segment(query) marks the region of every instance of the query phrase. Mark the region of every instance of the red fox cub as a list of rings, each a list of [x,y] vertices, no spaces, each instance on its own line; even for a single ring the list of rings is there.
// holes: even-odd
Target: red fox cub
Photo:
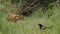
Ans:
[[[15,21],[15,22],[20,19],[23,19],[24,17],[25,16],[13,13],[8,13],[7,17],[8,21],[11,20],[11,21]]]

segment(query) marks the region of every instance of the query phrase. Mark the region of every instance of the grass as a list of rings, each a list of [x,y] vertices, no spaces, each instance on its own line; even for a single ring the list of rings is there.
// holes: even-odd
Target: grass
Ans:
[[[32,14],[31,16],[23,18],[25,19],[23,20],[18,20],[17,23],[16,23],[9,21],[6,20],[6,16],[8,12],[11,11],[14,11],[14,7],[13,10],[12,10],[12,6],[8,6],[7,8],[9,9],[7,9],[4,8],[6,8],[4,4],[0,4],[0,8],[1,6],[0,11],[1,9],[0,13],[0,34],[60,34],[60,8],[55,7],[51,10],[52,9],[47,10],[47,11],[44,15],[43,10],[39,9]],[[51,27],[53,26],[54,27],[50,29],[46,29],[45,31],[39,29],[38,25],[36,25],[40,23],[44,25],[44,26]],[[52,16],[48,17],[50,16],[47,15],[52,14]],[[5,10],[1,10],[4,9],[6,9]],[[10,5],[9,3],[8,5]],[[9,11],[7,12],[5,11],[7,11]],[[52,13],[53,10],[53,14]]]

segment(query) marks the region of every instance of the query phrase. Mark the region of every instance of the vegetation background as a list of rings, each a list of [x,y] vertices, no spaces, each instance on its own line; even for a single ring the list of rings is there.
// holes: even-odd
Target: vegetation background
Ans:
[[[16,12],[16,9],[17,9],[16,7],[19,6],[17,5],[17,2],[15,3],[16,5],[14,8],[13,5],[14,3],[13,4],[11,0],[0,0],[0,34],[60,34],[60,7],[59,4],[56,3],[51,3],[49,4],[49,9],[48,10],[47,9],[45,13],[43,13],[44,12],[44,10],[42,10],[42,8],[40,8],[37,10],[34,11],[31,16],[27,17],[24,18],[24,20],[18,20],[17,23],[11,22],[11,21],[8,21],[6,20],[6,15],[7,15],[7,13],[9,13],[9,12]],[[37,24],[41,23],[41,24],[43,24],[44,26],[50,27],[53,26],[53,28],[50,29],[47,29],[44,31],[39,29],[38,25]],[[51,10],[50,7],[52,7]],[[51,15],[51,16],[48,16]],[[16,0],[15,1],[16,1]],[[57,2],[57,1],[56,1]],[[53,6],[53,7],[52,6]]]

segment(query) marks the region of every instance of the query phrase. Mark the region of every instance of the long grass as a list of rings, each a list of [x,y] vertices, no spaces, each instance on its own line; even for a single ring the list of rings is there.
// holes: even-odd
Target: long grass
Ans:
[[[18,20],[17,23],[11,21],[7,21],[6,18],[6,16],[9,11],[14,11],[15,9],[10,5],[12,4],[8,3],[8,7],[6,7],[4,3],[0,3],[0,34],[60,34],[60,8],[54,7],[53,8],[53,9],[46,10],[48,11],[45,13],[43,13],[43,10],[39,9],[38,10],[33,12],[33,14],[31,14],[31,16],[23,18],[25,19],[23,20]],[[44,25],[44,26],[51,27],[53,26],[53,28],[47,29],[44,31],[39,29],[38,24],[40,23]],[[8,8],[8,9],[7,10],[7,8]],[[12,9],[13,9],[14,10],[12,10]],[[52,16],[49,16],[50,15]]]

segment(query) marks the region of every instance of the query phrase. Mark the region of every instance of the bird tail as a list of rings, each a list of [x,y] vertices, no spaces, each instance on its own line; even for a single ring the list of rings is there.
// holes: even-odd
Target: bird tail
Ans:
[[[53,28],[53,26],[49,27],[45,27],[48,29]]]

